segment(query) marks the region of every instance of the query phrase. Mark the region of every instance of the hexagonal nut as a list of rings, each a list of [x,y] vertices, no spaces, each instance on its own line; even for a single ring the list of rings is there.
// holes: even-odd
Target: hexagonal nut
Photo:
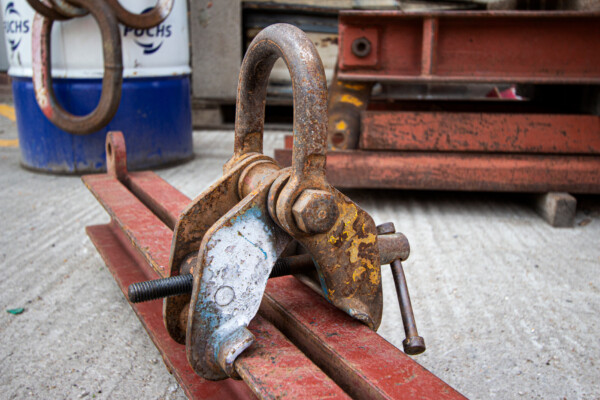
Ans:
[[[396,232],[394,223],[392,222],[386,222],[381,224],[376,227],[378,236],[379,235],[386,235],[393,234]]]
[[[292,212],[299,229],[307,233],[320,233],[328,231],[338,219],[339,211],[332,193],[321,190],[308,189],[303,191],[294,204],[292,208]]]

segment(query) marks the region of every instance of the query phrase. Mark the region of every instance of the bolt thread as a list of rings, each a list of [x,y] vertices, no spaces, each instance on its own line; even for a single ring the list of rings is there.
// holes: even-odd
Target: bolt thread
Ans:
[[[128,297],[130,302],[135,303],[144,302],[166,297],[191,293],[193,288],[193,276],[191,273],[167,278],[135,283],[129,286],[128,291]]]
[[[128,297],[130,302],[135,303],[150,301],[165,297],[187,294],[191,293],[193,289],[193,274],[183,274],[177,276],[135,283],[130,285],[128,289]],[[272,278],[284,276],[296,273],[304,267],[303,260],[303,259],[291,257],[292,262],[287,258],[278,259],[275,264],[269,277]]]
[[[287,259],[285,258],[281,258],[276,261],[269,277],[274,278],[289,275],[290,273],[290,265]]]

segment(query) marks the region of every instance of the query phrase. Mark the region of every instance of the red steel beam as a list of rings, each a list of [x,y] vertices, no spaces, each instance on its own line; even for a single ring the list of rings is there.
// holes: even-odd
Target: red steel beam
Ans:
[[[162,179],[157,179],[157,175],[152,172],[146,171],[140,172],[129,172],[125,183],[129,190],[133,193],[149,208],[172,230],[173,230],[180,214],[187,206],[190,202],[189,198]]]
[[[204,380],[194,373],[188,363],[184,346],[177,343],[171,339],[163,323],[161,300],[142,303],[130,304],[162,356],[167,368],[176,378],[188,397],[193,399],[216,400],[229,398],[250,399],[256,398],[245,382],[230,380],[220,382],[213,382]],[[86,231],[108,267],[122,291],[126,295],[128,286],[132,283],[159,278],[158,273],[148,267],[147,260],[137,252],[131,250],[130,239],[123,232],[118,223],[114,221],[107,225],[87,226]]]
[[[279,399],[283,398],[296,399],[350,399],[350,397],[321,370],[312,362],[271,323],[258,314],[251,322],[249,328],[257,338],[250,348],[240,355],[236,361],[236,369],[244,380],[261,399]]]
[[[464,399],[464,397],[384,339],[359,322],[350,318],[345,314],[331,305],[322,296],[315,296],[311,289],[293,277],[284,277],[269,280],[266,293],[261,306],[261,314],[270,321],[288,337],[347,392],[354,398],[367,399]]]
[[[543,155],[515,154],[433,152],[335,151],[327,154],[327,179],[333,185],[340,188],[373,188],[439,190],[494,191],[543,193],[552,191],[578,193],[600,193],[600,157],[594,156]],[[291,165],[291,149],[277,149],[274,158],[283,166]]]
[[[342,398],[346,395],[339,391],[340,387],[353,396],[359,398],[426,398],[465,399],[460,394],[375,333],[341,312],[291,277],[283,277],[269,282],[259,315],[267,318],[293,342],[292,348],[281,338],[274,337],[279,331],[258,317],[249,327],[257,337],[256,345],[240,356],[239,361],[242,376],[256,395],[262,398],[278,398],[282,396],[297,398]],[[103,205],[114,220],[109,226],[89,227],[88,232],[123,291],[131,283],[166,275],[164,269],[153,270],[147,266],[160,264],[150,259],[149,253],[165,258],[163,249],[171,240],[172,232],[159,229],[155,231],[154,243],[149,239],[146,225],[149,221],[154,229],[159,223],[145,214],[152,213],[116,179],[105,175],[92,175],[83,177],[85,183]],[[193,373],[186,359],[184,346],[177,344],[169,337],[163,324],[160,302],[132,304],[170,369],[191,398],[247,398],[249,391],[245,392],[229,380],[217,383],[205,381]],[[135,185],[145,204],[155,204],[160,197],[169,196],[179,199],[167,207],[160,207],[168,214],[166,220],[175,219],[184,205],[184,196],[171,186],[160,183],[162,179],[155,175],[144,175],[144,184],[130,182],[140,177],[130,172],[128,185]],[[298,347],[307,353],[330,378],[314,370],[300,358]],[[141,314],[139,310],[153,305],[152,315]],[[329,324],[335,331],[329,332],[324,326]],[[155,246],[162,251],[154,252],[150,246]],[[102,242],[97,238],[103,235],[106,240]],[[201,389],[206,383],[208,390]],[[377,364],[386,365],[377,369]],[[221,384],[225,387],[212,386]]]
[[[361,121],[362,126],[359,145],[362,150],[403,150],[493,152],[532,153],[600,154],[600,117],[589,115],[498,114],[484,113],[418,112],[387,112],[367,111],[362,114]]]
[[[168,271],[172,232],[169,228],[117,179],[105,174],[84,176],[83,180],[85,184],[103,206],[117,225],[129,239],[136,250],[156,272],[160,278],[170,276]]]
[[[338,63],[340,80],[394,82],[498,82],[600,84],[600,12],[537,12],[527,11],[447,12],[409,13],[394,11],[341,11],[339,21],[340,42]],[[352,41],[362,37],[368,38],[372,45],[371,53],[363,57],[358,57],[352,53]]]

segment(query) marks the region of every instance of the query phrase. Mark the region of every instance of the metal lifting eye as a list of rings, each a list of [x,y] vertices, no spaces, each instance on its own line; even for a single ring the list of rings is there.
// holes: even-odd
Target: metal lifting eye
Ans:
[[[118,0],[97,1],[93,0],[27,0],[31,7],[37,11],[33,21],[32,38],[33,83],[37,102],[44,115],[55,125],[62,130],[79,135],[89,134],[98,131],[109,123],[117,112],[121,97],[123,73],[121,39],[118,21],[135,29],[146,29],[160,24],[169,14],[173,6],[174,0],[159,0],[155,7],[143,14],[132,14],[120,5]],[[92,14],[98,25],[102,36],[104,71],[100,100],[94,110],[85,116],[76,116],[65,110],[57,100],[53,88],[51,60],[51,31],[54,20],[63,20],[87,15]]]

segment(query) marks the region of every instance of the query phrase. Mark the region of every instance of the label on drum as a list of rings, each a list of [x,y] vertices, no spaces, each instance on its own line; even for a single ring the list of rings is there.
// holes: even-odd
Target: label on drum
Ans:
[[[164,22],[153,28],[147,29],[136,29],[119,24],[121,34],[124,74],[124,78],[185,75],[190,73],[189,58],[187,10],[187,1],[176,0],[171,13]],[[102,78],[103,72],[102,42],[99,30],[93,17],[89,15],[85,17],[55,22],[52,31],[51,51],[52,57],[52,75],[56,78]],[[30,8],[26,1],[1,0],[6,43],[10,67],[8,72],[10,76],[32,77],[31,33],[32,34],[34,10]],[[153,8],[158,0],[121,0],[121,4],[133,13],[146,13]]]

